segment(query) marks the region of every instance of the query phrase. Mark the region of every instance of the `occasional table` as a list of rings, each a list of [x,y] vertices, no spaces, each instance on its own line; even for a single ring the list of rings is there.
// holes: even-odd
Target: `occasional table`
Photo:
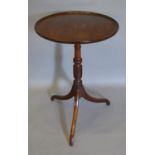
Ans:
[[[85,44],[92,43],[100,41],[102,41],[111,37],[117,32],[118,28],[118,24],[115,20],[110,17],[98,13],[83,11],[69,11],[67,12],[62,12],[53,14],[45,17],[39,20],[35,25],[35,29],[38,34],[42,37],[51,41],[62,43],[70,44],[74,44],[75,52],[74,58],[73,61],[74,61],[73,72],[74,78],[73,85],[70,92],[67,95],[63,96],[55,95],[51,97],[52,102],[55,99],[62,100],[66,100],[71,98],[74,97],[74,105],[72,123],[70,132],[69,143],[72,147],[73,143],[73,140],[75,132],[77,117],[78,111],[79,99],[82,97],[87,100],[91,102],[100,103],[105,103],[110,106],[110,102],[108,99],[104,98],[95,98],[89,95],[86,91],[82,82],[82,65],[81,48],[81,44]]]

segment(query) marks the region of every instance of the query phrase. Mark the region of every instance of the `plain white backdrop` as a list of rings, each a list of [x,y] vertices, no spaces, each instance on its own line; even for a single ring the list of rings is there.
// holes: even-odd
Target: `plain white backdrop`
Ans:
[[[155,116],[154,111],[155,107],[154,90],[155,85],[154,78],[155,80],[154,68],[155,64],[154,57],[155,46],[154,45],[154,36],[155,32],[154,29],[155,25],[154,18],[154,1],[131,1],[131,0],[127,2],[127,155],[135,155],[139,154],[143,155],[150,154],[155,154],[154,146],[155,132],[154,120]],[[28,153],[28,115],[28,96],[27,92],[28,84],[28,46],[27,23],[28,19],[27,14],[28,14],[27,10],[28,8],[27,1],[10,1],[8,6],[8,1],[3,1],[1,4],[1,15],[0,13],[1,21],[1,38],[0,63],[1,77],[0,84],[1,88],[0,117],[1,126],[0,131],[0,143],[1,145],[0,154],[11,155],[27,155]]]

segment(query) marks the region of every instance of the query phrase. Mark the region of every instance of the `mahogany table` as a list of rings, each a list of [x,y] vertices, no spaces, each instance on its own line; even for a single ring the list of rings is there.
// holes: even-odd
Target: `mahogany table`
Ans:
[[[62,100],[66,100],[71,98],[74,97],[74,105],[72,123],[70,133],[69,143],[72,147],[73,143],[73,139],[75,132],[77,118],[78,110],[79,99],[82,97],[89,101],[97,103],[105,103],[110,106],[110,102],[108,99],[104,98],[96,98],[92,97],[88,94],[87,93],[85,89],[81,79],[82,77],[82,64],[81,49],[81,44],[93,43],[107,39],[114,35],[117,32],[118,28],[118,24],[115,20],[110,17],[100,14],[92,12],[80,11],[69,11],[67,12],[62,12],[50,15],[43,18],[38,21],[35,25],[35,29],[38,34],[42,37],[49,40],[61,43],[74,44],[75,52],[73,71],[74,78],[73,85],[70,92],[66,95],[65,96],[61,96],[55,95],[51,97],[51,100],[57,99]]]

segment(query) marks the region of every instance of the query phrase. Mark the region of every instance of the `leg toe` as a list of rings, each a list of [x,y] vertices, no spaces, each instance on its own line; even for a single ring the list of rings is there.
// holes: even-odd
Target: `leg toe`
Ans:
[[[110,101],[108,100],[106,100],[106,105],[109,106],[110,105]]]
[[[54,96],[51,96],[51,101],[54,101]]]
[[[74,142],[73,144],[73,137],[70,136],[69,143],[70,146],[73,146]]]

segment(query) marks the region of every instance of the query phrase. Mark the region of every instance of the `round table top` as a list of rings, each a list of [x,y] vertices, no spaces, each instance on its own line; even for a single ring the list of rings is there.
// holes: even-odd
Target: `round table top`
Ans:
[[[115,20],[110,17],[100,14],[92,12],[80,11],[69,11],[67,12],[62,12],[50,15],[43,18],[38,21],[35,25],[35,29],[38,34],[44,38],[52,41],[64,43],[71,43],[75,44],[77,43],[81,44],[90,43],[101,41],[109,38],[115,34],[117,32],[118,28],[118,24]]]

